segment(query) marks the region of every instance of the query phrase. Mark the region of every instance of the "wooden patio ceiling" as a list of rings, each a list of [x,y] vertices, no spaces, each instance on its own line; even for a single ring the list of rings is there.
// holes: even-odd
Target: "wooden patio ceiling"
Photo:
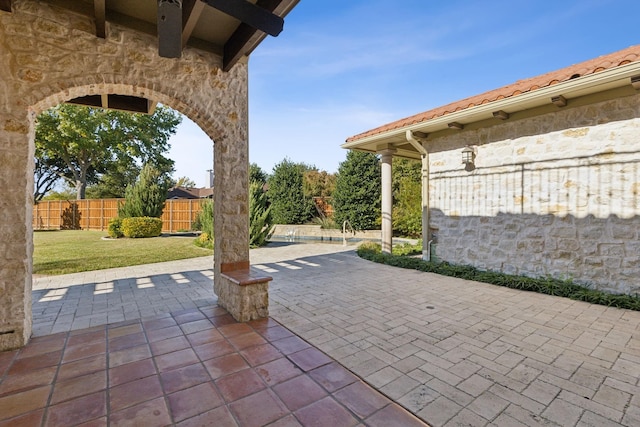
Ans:
[[[295,6],[300,0],[99,0],[44,0],[42,2],[91,17],[94,21],[96,37],[104,38],[108,36],[108,22],[156,36],[158,40],[158,53],[160,57],[179,58],[185,45],[219,55],[223,58],[223,70],[228,71],[243,57],[250,54],[267,35],[276,36],[283,30],[283,19]],[[150,112],[154,103],[131,100],[133,104],[128,108],[128,99],[119,98],[119,109],[141,112],[141,105],[148,105],[146,112]],[[105,94],[105,96],[89,99],[75,99],[75,103],[87,105],[109,107],[103,104],[108,101],[113,94]],[[12,11],[12,0],[0,0],[0,10],[7,12]]]

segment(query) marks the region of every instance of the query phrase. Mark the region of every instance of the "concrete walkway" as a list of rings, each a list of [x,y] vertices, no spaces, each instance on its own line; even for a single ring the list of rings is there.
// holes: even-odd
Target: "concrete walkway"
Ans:
[[[210,256],[183,260],[54,276],[37,277],[33,283],[33,336],[40,336],[151,316],[194,308],[211,306],[218,301],[213,291],[213,258]],[[274,263],[302,256],[313,256],[354,249],[350,247],[323,244],[299,245],[273,244],[268,248],[262,248],[250,251],[252,263]]]
[[[605,307],[430,274],[384,266],[359,259],[351,249],[336,245],[304,244],[264,248],[251,251],[252,266],[272,275],[271,316],[433,426],[540,426],[640,426],[640,313]],[[43,334],[79,328],[120,316],[124,319],[183,308],[211,305],[216,299],[211,293],[211,259],[199,259],[126,269],[108,270],[91,275],[72,275],[38,279],[34,287],[34,331]]]

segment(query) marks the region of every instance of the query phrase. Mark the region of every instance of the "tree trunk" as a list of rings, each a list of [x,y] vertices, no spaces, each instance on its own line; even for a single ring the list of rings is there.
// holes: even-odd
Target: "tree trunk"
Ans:
[[[86,181],[76,180],[77,197],[76,198],[77,200],[81,200],[85,199],[86,191]]]

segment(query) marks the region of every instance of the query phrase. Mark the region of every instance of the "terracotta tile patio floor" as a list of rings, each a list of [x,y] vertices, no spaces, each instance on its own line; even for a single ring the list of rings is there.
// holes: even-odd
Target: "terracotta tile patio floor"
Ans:
[[[214,418],[217,425],[241,406],[225,397],[259,409],[254,400],[271,398],[288,411],[272,425],[323,424],[324,419],[308,414],[331,403],[349,413],[348,423],[394,426],[385,416],[400,410],[389,403],[379,410],[376,398],[364,413],[344,401],[368,388],[338,366],[343,367],[432,426],[517,427],[570,427],[640,426],[640,313],[372,263],[358,258],[350,246],[319,244],[283,244],[250,250],[252,267],[275,278],[270,285],[270,321],[247,325],[266,342],[255,345],[250,336],[224,334],[216,298],[212,292],[213,260],[209,257],[41,278],[33,282],[33,341],[19,353],[0,353],[0,418],[28,414],[25,425],[38,425],[57,413],[51,408],[73,402],[73,376],[88,388],[79,404],[89,406],[96,394],[102,405],[95,418],[118,426],[120,412],[141,410],[138,425],[153,425],[153,417],[144,411],[154,400],[165,405],[158,415],[183,408],[193,392],[203,414],[217,404],[211,415],[181,419],[202,425]],[[317,375],[329,376],[334,369],[353,381],[339,389],[322,382]],[[283,365],[301,371],[297,378],[263,377],[265,368],[284,369]],[[317,349],[335,360],[313,369],[305,357]],[[265,385],[257,393],[242,397],[233,394],[235,383]],[[253,347],[272,353],[275,347],[277,359],[264,361],[248,351]],[[128,396],[155,386],[153,397],[142,402]],[[230,379],[223,381],[216,361],[223,362]],[[10,363],[10,374],[25,372],[19,381],[5,377]],[[404,418],[400,425],[413,425],[415,418]],[[133,321],[109,327],[99,325],[123,321]],[[218,338],[207,337],[207,327]],[[304,395],[294,391],[306,386]],[[208,395],[209,404],[198,401]],[[210,343],[196,340],[204,335]],[[50,408],[43,419],[45,404]]]
[[[272,319],[238,323],[223,309],[214,305],[158,315],[154,317],[127,321],[33,338],[23,349],[0,353],[0,426],[139,426],[313,426],[425,426],[423,422],[369,386],[325,354],[309,344]]]

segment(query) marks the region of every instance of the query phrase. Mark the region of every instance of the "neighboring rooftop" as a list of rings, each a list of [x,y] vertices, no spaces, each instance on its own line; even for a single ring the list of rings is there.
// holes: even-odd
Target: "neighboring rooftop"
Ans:
[[[168,190],[167,199],[192,199],[213,198],[213,188],[209,188],[205,187],[201,188],[174,187],[173,187]]]

